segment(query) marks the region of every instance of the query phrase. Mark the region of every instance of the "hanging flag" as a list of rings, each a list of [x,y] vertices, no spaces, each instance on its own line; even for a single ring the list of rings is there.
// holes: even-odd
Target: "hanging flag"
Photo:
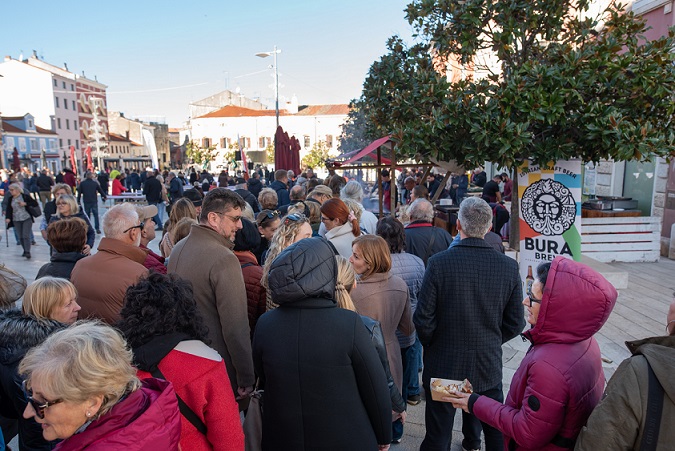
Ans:
[[[94,167],[92,157],[91,147],[87,146],[85,153],[86,153],[87,171],[94,171]]]
[[[249,173],[248,165],[244,149],[242,147],[241,152],[241,156],[243,168],[243,179],[248,180],[250,176]]]
[[[77,174],[77,169],[76,158],[75,147],[71,145],[70,148],[70,157],[71,169],[76,176]]]

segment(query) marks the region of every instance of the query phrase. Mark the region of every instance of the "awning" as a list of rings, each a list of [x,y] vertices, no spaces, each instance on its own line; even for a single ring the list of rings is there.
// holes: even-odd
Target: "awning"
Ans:
[[[342,155],[336,158],[349,157],[343,161],[334,161],[334,166],[337,168],[344,165],[348,165],[352,163],[356,162],[377,150],[381,146],[385,144],[390,141],[390,136],[385,137],[381,138],[374,141],[360,151],[353,151]],[[381,163],[387,165],[391,163],[390,159],[381,156]]]

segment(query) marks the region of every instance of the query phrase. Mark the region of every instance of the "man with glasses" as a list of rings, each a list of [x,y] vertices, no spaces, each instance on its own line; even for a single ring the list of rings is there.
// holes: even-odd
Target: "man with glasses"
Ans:
[[[143,265],[148,253],[139,247],[144,223],[140,221],[134,206],[129,203],[122,203],[113,207],[105,213],[102,219],[102,225],[104,236],[101,240],[96,254],[79,260],[73,269],[70,279],[77,289],[78,293],[77,303],[82,307],[81,318],[96,317],[112,325],[120,319],[119,313],[123,305],[126,289],[137,282],[139,278],[148,274],[148,270]]]
[[[233,251],[235,234],[242,226],[241,217],[245,202],[239,195],[225,188],[215,188],[207,193],[203,200],[198,224],[193,225],[189,235],[174,246],[169,258],[168,271],[190,281],[194,290],[194,298],[208,328],[212,347],[223,357],[235,397],[241,400],[240,407],[245,408],[248,402],[248,394],[252,391],[255,380],[253,367],[247,305],[247,298],[241,266]]]
[[[415,313],[413,318],[420,341],[424,349],[424,367],[422,380],[425,392],[429,394],[431,377],[455,380],[469,379],[476,393],[502,402],[502,344],[521,334],[525,325],[522,302],[522,285],[516,261],[494,250],[483,238],[492,225],[492,210],[484,200],[477,198],[468,198],[461,203],[456,226],[463,239],[453,247],[429,258]],[[451,441],[455,409],[452,404],[427,398],[425,409],[426,434],[420,450],[447,449]],[[475,416],[462,412],[463,449],[470,450],[481,449],[481,428],[485,435],[486,450],[503,449],[502,433],[480,421]]]

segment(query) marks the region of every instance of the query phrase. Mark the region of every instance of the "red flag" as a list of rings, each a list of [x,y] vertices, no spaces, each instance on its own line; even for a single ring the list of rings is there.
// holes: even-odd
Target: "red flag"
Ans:
[[[77,175],[77,169],[76,160],[75,147],[71,145],[70,148],[70,158],[71,168],[74,174]]]
[[[94,169],[93,161],[92,160],[91,147],[89,146],[88,145],[85,151],[86,152],[87,164],[87,171],[93,171]]]
[[[241,155],[243,168],[243,179],[248,180],[250,176],[248,167],[247,160],[244,149],[242,147],[241,151]]]

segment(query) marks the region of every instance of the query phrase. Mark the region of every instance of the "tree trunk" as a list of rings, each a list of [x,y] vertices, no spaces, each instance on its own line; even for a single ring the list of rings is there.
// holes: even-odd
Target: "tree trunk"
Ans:
[[[518,170],[517,166],[513,172],[513,185],[511,197],[511,207],[509,229],[509,247],[514,250],[519,251],[520,238],[519,229],[519,199],[518,176]]]

